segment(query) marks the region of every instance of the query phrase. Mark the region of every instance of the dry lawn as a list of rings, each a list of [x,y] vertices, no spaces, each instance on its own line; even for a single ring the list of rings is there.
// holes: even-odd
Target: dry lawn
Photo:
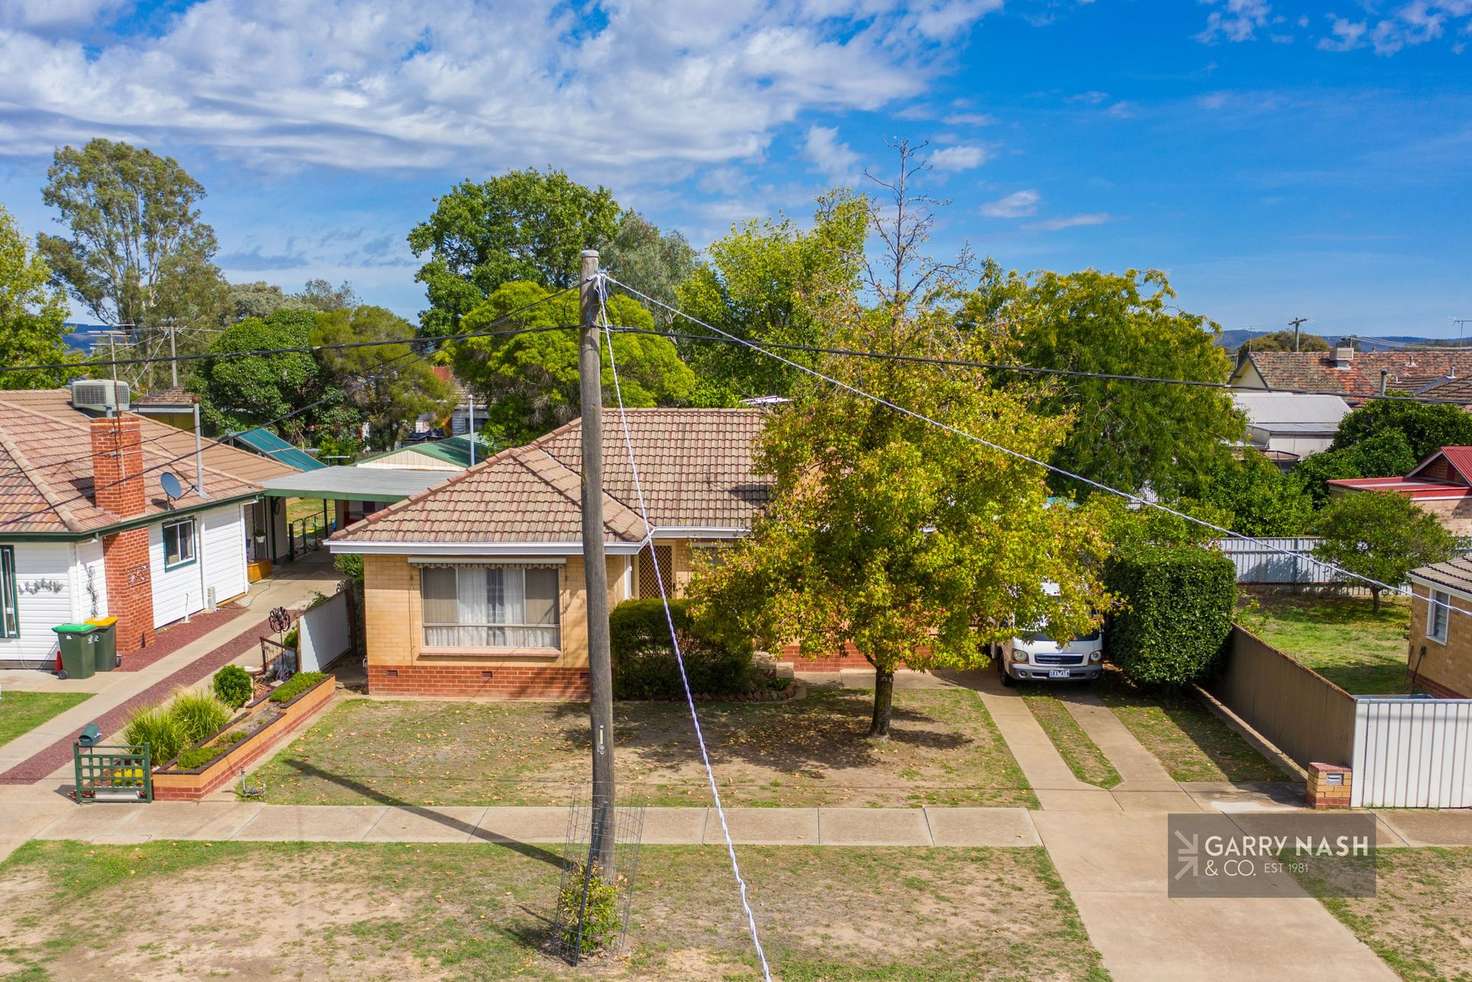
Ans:
[[[1472,848],[1376,849],[1376,897],[1329,897],[1329,887],[1341,876],[1351,873],[1351,864],[1368,860],[1342,860],[1336,872],[1319,879],[1301,878],[1306,888],[1319,897],[1326,907],[1406,980],[1472,980]]]
[[[30,842],[0,867],[0,976],[33,979],[321,978],[326,979],[644,978],[718,979],[755,977],[755,963],[723,849],[707,847],[645,847],[635,883],[626,951],[571,969],[540,951],[559,880],[558,858],[536,847],[487,845],[362,845],[160,842],[136,846],[94,846],[64,842]],[[750,847],[740,851],[769,959],[782,979],[1084,979],[1105,977],[1069,898],[1042,848],[944,850]]]
[[[896,690],[892,736],[883,742],[865,739],[873,694],[869,691],[813,688],[805,697],[782,703],[701,703],[698,712],[725,804],[752,806],[1036,805],[1022,773],[976,694],[964,689]],[[566,703],[391,701],[354,699],[337,706],[259,771],[270,802],[304,804],[561,804],[585,791],[589,763],[586,706]],[[652,805],[703,805],[710,795],[685,705],[674,703],[629,702],[615,705],[618,779],[621,798]]]

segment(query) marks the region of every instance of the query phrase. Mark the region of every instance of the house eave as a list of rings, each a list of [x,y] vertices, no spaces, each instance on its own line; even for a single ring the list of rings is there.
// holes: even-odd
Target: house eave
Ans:
[[[327,545],[331,554],[430,556],[505,556],[509,557],[528,556],[538,557],[581,556],[584,550],[581,541],[545,542],[469,542],[439,543],[433,542],[328,540]],[[642,542],[610,542],[603,547],[607,555],[636,555],[642,547]]]
[[[174,519],[179,516],[189,515],[232,504],[252,502],[259,499],[259,492],[252,492],[203,501],[189,506],[137,517],[98,528],[81,531],[45,532],[7,531],[0,527],[0,541],[86,541]]]

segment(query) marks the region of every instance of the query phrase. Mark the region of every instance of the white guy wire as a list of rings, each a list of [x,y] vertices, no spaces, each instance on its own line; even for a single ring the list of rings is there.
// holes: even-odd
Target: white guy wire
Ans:
[[[1227,537],[1253,543],[1270,551],[1290,556],[1307,558],[1326,568],[1369,585],[1395,594],[1415,598],[1414,592],[1367,577],[1303,552],[1276,546],[1266,541],[1239,533],[1180,511],[1155,501],[1151,501],[990,441],[856,387],[768,350],[753,342],[722,330],[644,293],[612,277],[606,277],[609,281],[642,300],[659,306],[713,332],[862,398],[867,399],[971,441],[1137,504],[1154,508]],[[1472,616],[1472,610],[1465,610],[1435,599],[1435,590],[1428,590],[1428,603]]]
[[[652,562],[685,695],[716,811],[720,820],[725,843],[752,941],[766,982],[771,982],[771,973],[759,936],[754,913],[748,898],[747,885],[740,870],[734,846],[695,706],[658,559]],[[621,391],[621,386],[613,348],[613,337],[605,305],[606,291],[605,274],[599,274],[595,286],[598,293],[603,332],[606,340],[623,435],[631,469],[640,513],[646,529],[645,542],[654,560],[653,527],[650,522]]]

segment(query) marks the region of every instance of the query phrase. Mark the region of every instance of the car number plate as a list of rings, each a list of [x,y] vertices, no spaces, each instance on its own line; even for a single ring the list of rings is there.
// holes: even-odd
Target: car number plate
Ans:
[[[1056,679],[1066,679],[1070,677],[1070,672],[1065,669],[1053,669],[1049,671],[1049,678]]]

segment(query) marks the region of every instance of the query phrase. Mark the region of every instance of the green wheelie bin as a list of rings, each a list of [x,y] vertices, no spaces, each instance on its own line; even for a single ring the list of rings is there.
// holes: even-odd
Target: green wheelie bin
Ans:
[[[52,628],[58,636],[58,642],[61,654],[63,672],[68,679],[84,679],[95,675],[97,639],[98,626],[88,624],[63,624]]]
[[[85,623],[97,627],[97,644],[95,654],[95,670],[100,672],[111,671],[120,666],[116,650],[116,632],[115,625],[118,619],[114,616],[89,618]]]

